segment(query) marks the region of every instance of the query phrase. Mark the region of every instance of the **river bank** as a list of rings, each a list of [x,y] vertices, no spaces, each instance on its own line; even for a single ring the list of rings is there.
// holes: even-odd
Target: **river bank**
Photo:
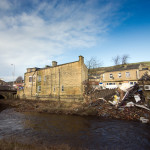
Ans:
[[[3,108],[10,107],[15,109],[15,111],[20,112],[36,112],[41,113],[60,114],[72,115],[89,116],[97,116],[103,118],[117,119],[126,120],[132,120],[139,121],[140,119],[140,117],[145,117],[150,120],[150,111],[140,108],[134,107],[130,107],[120,108],[118,109],[114,106],[107,102],[102,101],[104,100],[100,100],[90,103],[79,103],[75,102],[69,103],[65,102],[45,101],[25,100],[21,100],[17,99],[11,100],[12,99],[8,100],[1,100],[0,103],[0,107]]]
[[[48,146],[46,145],[35,143],[31,144],[27,144],[19,142],[18,142],[12,138],[8,138],[10,139],[4,139],[0,140],[0,149],[3,150],[76,150],[76,148],[71,147],[68,145],[67,144],[55,145]],[[83,148],[79,148],[79,150],[88,150],[84,148]]]

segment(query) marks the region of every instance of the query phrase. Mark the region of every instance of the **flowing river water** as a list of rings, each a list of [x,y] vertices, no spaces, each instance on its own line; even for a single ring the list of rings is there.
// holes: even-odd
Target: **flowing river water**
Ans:
[[[15,137],[19,142],[31,143],[34,141],[47,145],[54,144],[67,144],[74,147],[81,147],[86,148],[91,150],[108,149],[117,150],[124,149],[131,150],[129,149],[136,150],[150,150],[150,124],[143,124],[139,122],[128,121],[114,120],[103,120],[99,118],[93,117],[86,117],[66,115],[45,114],[41,113],[19,113],[14,111],[14,109],[6,109],[0,112],[0,138]]]

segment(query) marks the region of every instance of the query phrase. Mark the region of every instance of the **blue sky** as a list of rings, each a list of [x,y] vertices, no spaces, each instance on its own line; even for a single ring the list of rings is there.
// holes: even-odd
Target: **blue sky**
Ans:
[[[31,67],[43,67],[46,65],[50,65],[52,60],[56,60],[60,64],[61,64],[78,60],[78,55],[84,55],[85,61],[95,56],[101,63],[102,60],[104,66],[109,66],[113,65],[112,58],[118,55],[128,54],[130,57],[128,61],[129,63],[145,61],[150,61],[149,57],[150,53],[150,0],[50,0],[0,0],[0,71],[0,77],[7,81],[12,80],[13,64],[15,65],[15,77],[22,75],[26,72],[26,68]]]

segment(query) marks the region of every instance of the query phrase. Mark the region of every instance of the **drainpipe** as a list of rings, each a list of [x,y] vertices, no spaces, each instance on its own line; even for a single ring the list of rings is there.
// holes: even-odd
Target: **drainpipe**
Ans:
[[[60,100],[60,68],[59,70],[59,102]]]
[[[36,71],[37,70],[35,70],[33,75],[32,76],[32,81],[31,94],[31,98],[32,96],[33,84],[33,77],[35,75]]]
[[[51,73],[51,96],[52,94],[52,71]]]
[[[139,70],[137,70],[137,79],[141,78],[139,76]]]

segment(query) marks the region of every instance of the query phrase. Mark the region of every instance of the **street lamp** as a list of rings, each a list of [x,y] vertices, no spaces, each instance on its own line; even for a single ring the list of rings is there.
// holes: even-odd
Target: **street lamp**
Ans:
[[[13,70],[14,69],[12,72],[13,78],[13,87],[14,85],[15,72],[15,64],[11,64],[11,66],[14,66]]]

